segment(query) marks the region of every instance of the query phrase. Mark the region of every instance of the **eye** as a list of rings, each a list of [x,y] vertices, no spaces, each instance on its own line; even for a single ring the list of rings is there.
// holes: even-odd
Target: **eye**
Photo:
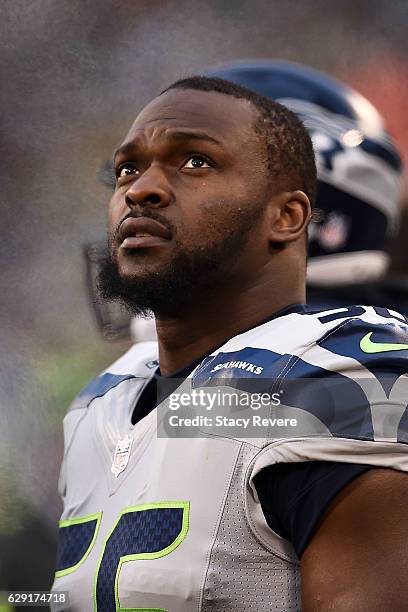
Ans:
[[[211,167],[211,165],[207,159],[201,155],[192,155],[185,163],[182,168],[190,169],[194,169],[207,168]]]
[[[138,168],[132,163],[126,162],[128,163],[123,163],[116,168],[116,177],[117,179],[132,175],[138,174],[139,172]]]

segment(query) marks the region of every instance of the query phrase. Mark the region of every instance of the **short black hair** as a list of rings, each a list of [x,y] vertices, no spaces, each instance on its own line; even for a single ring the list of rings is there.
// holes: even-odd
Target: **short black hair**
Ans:
[[[291,190],[300,189],[304,191],[313,205],[316,188],[316,166],[312,142],[306,128],[297,116],[287,108],[277,102],[250,89],[218,77],[192,76],[177,81],[162,91],[160,95],[172,89],[190,89],[208,92],[217,92],[250,101],[258,113],[258,119],[255,123],[254,128],[255,133],[262,137],[266,145],[269,163],[269,169],[274,178],[279,177],[283,180],[281,185],[283,189]]]

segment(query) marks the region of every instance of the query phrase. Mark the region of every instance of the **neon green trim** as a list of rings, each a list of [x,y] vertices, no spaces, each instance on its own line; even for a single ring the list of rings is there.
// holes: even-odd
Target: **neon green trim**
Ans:
[[[153,553],[137,553],[133,555],[127,555],[120,558],[115,578],[115,605],[117,612],[169,612],[163,609],[141,608],[121,608],[120,605],[118,591],[118,584],[120,573],[123,563],[130,561],[139,560],[157,559],[170,554],[173,550],[179,546],[186,536],[189,528],[189,514],[190,504],[187,500],[177,502],[162,502],[150,503],[132,507],[126,508],[121,512],[114,526],[105,540],[97,567],[94,579],[94,612],[98,612],[96,596],[97,580],[101,563],[104,555],[107,543],[124,514],[154,509],[161,508],[183,508],[183,515],[181,531],[172,543],[168,546],[160,551]]]
[[[121,570],[123,564],[129,561],[155,559],[163,557],[169,554],[175,550],[185,538],[189,528],[189,502],[175,502],[173,503],[159,502],[155,504],[148,504],[147,507],[139,507],[138,510],[164,508],[183,508],[183,515],[181,531],[172,543],[162,550],[152,553],[139,553],[131,555],[126,555],[120,558],[115,579],[115,596],[116,608],[118,612],[146,612],[168,612],[160,609],[155,609],[137,608],[131,609],[121,608],[120,605],[118,590],[119,580]],[[131,510],[132,509],[126,511],[122,514]]]
[[[392,343],[376,343],[371,340],[371,337],[373,332],[369,332],[361,339],[360,343],[360,347],[363,352],[370,354],[391,351],[404,350],[408,350],[408,344]]]
[[[86,515],[88,516],[78,518],[61,520],[59,522],[59,527],[65,527],[70,526],[76,524],[80,524],[91,521],[92,520],[100,520],[102,513],[100,513],[102,512],[91,515]]]
[[[93,515],[72,519],[63,520],[59,521],[59,527],[61,528],[68,527],[72,525],[80,524],[95,520],[97,521],[92,539],[88,547],[83,556],[78,563],[70,567],[63,570],[60,570],[55,573],[55,578],[59,578],[69,574],[77,570],[81,566],[88,556],[92,549],[96,540],[99,530],[102,514],[102,512]]]

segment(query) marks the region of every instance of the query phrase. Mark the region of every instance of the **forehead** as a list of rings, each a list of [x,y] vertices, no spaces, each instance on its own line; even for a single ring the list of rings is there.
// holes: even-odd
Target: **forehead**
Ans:
[[[207,135],[223,143],[228,143],[233,146],[239,146],[255,138],[253,127],[257,112],[248,100],[235,98],[232,96],[215,92],[209,92],[186,89],[173,89],[152,100],[139,114],[130,129],[123,144],[142,138],[149,140],[159,137],[174,130],[196,131]]]

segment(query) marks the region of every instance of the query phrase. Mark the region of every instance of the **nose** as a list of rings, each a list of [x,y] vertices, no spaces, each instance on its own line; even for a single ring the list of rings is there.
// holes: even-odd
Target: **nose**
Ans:
[[[167,184],[164,176],[160,173],[158,169],[149,168],[136,180],[132,183],[127,191],[125,198],[126,205],[131,209],[136,206],[147,207],[152,207],[159,208],[168,206],[172,198],[171,190]]]

